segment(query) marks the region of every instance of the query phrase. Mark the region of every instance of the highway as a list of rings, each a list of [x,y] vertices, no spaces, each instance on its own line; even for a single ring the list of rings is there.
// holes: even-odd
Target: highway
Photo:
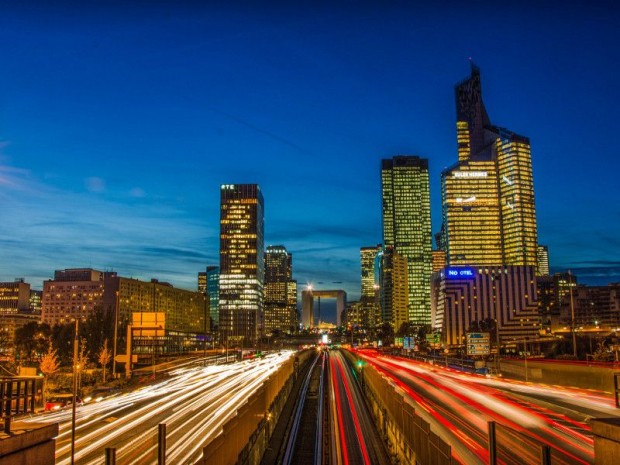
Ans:
[[[488,420],[496,421],[498,428],[498,457],[502,463],[520,465],[531,463],[540,463],[540,445],[547,445],[551,448],[553,463],[576,464],[594,464],[593,438],[586,420],[590,417],[619,416],[613,401],[609,396],[585,390],[563,388],[474,375],[439,366],[397,357],[383,356],[377,352],[364,350],[357,353],[400,387],[414,403],[416,410],[446,442],[452,445],[455,458],[463,463],[486,463],[488,459]]]
[[[224,423],[233,416],[238,408],[251,393],[287,359],[293,355],[293,351],[284,351],[279,354],[272,354],[262,358],[225,365],[212,365],[204,367],[192,365],[172,370],[168,378],[135,391],[114,396],[84,404],[77,409],[75,463],[81,465],[103,463],[105,447],[116,447],[116,463],[120,465],[127,464],[157,464],[157,424],[164,422],[167,426],[167,463],[180,464],[194,463],[201,458],[203,446],[218,435]],[[70,464],[71,418],[71,409],[33,416],[28,421],[44,421],[59,422],[60,431],[56,444],[56,465]]]
[[[367,407],[357,379],[357,371],[351,367],[341,352],[333,349],[329,354],[329,373],[333,416],[335,420],[332,424],[335,429],[333,437],[338,439],[337,452],[332,458],[332,463],[356,465],[389,464],[390,460],[384,445],[376,429]]]

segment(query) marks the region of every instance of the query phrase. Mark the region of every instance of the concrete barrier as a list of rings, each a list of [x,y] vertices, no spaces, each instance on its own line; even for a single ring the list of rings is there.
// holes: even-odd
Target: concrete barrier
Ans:
[[[300,353],[288,360],[273,374],[264,383],[237,411],[237,415],[224,424],[222,433],[206,445],[203,449],[203,464],[232,465],[238,463],[242,464],[255,465],[259,463],[265,450],[291,388],[297,367],[301,367],[313,352],[309,350]]]
[[[614,379],[613,374],[618,368],[602,366],[593,364],[589,365],[585,363],[568,363],[552,361],[544,361],[533,359],[527,359],[527,377],[528,381],[547,384],[598,390],[614,393]],[[523,359],[502,359],[500,365],[500,371],[503,376],[516,379],[525,380],[525,364]]]
[[[620,458],[620,418],[607,418],[603,419],[593,419],[590,423],[594,437],[595,465],[618,465]]]
[[[55,461],[55,438],[58,434],[59,429],[57,423],[50,424],[38,423],[26,423],[14,421],[11,426],[11,435],[0,434],[0,465],[54,465]]]

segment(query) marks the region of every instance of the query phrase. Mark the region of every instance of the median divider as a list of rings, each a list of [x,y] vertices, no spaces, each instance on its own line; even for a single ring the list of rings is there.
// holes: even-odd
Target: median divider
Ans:
[[[313,352],[308,350],[299,353],[282,364],[279,369],[266,380],[260,388],[255,391],[237,411],[236,415],[223,425],[222,433],[216,437],[203,448],[203,464],[214,464],[223,465],[242,464],[255,465],[259,463],[267,447],[272,433],[292,387],[297,368],[303,365]]]

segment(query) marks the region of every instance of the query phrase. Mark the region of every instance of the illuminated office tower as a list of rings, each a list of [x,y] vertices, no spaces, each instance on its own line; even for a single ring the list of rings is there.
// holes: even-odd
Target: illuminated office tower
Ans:
[[[550,274],[549,263],[549,258],[548,247],[544,245],[539,245],[538,250],[537,261],[538,259],[537,268],[537,276],[547,276]]]
[[[203,294],[207,293],[207,275],[206,271],[204,272],[199,272],[198,275],[198,292],[203,293]]]
[[[400,255],[395,252],[393,246],[387,246],[383,251],[378,254],[377,267],[379,267],[379,276],[381,315],[383,322],[391,323],[395,331],[399,330],[403,323],[409,322],[408,311],[408,280],[407,261],[405,257]]]
[[[385,246],[393,246],[396,253],[406,258],[408,269],[408,319],[415,324],[430,324],[431,241],[430,191],[429,183],[428,160],[413,156],[397,156],[390,159],[382,159],[382,197],[383,237]]]
[[[264,228],[263,212],[264,208],[263,196],[257,184],[228,184],[221,186],[220,223],[220,289],[219,312],[219,329],[222,341],[248,346],[255,342],[262,328],[264,268],[263,234]]]
[[[217,327],[219,323],[219,291],[220,269],[218,266],[207,266],[206,273],[206,289],[209,297],[210,305],[210,315],[214,326]]]
[[[528,138],[491,124],[482,99],[479,69],[472,64],[471,76],[456,86],[458,162],[442,172],[443,233],[441,242],[447,253],[447,262],[451,265],[471,265],[488,266],[501,264],[537,266],[537,231],[534,198],[530,143]]]
[[[361,295],[362,299],[375,300],[376,288],[378,284],[375,279],[375,259],[378,253],[382,250],[382,246],[380,244],[376,246],[365,247],[360,248],[361,274]]]
[[[264,329],[266,334],[276,331],[287,333],[293,332],[296,326],[296,282],[292,280],[292,256],[284,246],[267,246],[265,253],[264,316]]]
[[[360,304],[364,313],[366,316],[364,320],[368,328],[372,328],[381,324],[381,317],[379,291],[379,277],[375,270],[375,266],[377,254],[382,251],[382,244],[375,246],[360,248],[361,278],[361,293]]]

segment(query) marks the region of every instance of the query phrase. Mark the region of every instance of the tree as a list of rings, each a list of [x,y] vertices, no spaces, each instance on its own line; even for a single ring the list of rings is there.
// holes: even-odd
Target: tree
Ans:
[[[78,386],[78,392],[81,385],[81,376],[83,371],[88,363],[89,354],[87,349],[86,342],[87,342],[85,338],[80,338],[79,345],[79,350],[77,364]]]
[[[48,341],[50,334],[50,327],[46,324],[40,324],[36,322],[31,322],[15,330],[15,351],[19,356],[21,361],[32,362],[36,360],[40,360],[42,356],[47,349]]]
[[[42,356],[39,365],[40,370],[44,374],[43,391],[43,399],[44,403],[47,392],[47,382],[48,378],[52,375],[58,370],[60,366],[56,349],[54,349],[50,340],[47,352]]]
[[[98,355],[98,363],[102,366],[103,370],[103,383],[107,382],[106,381],[106,368],[110,361],[112,357],[112,352],[108,348],[108,341],[106,338],[103,345]]]
[[[106,311],[101,307],[97,305],[80,328],[80,333],[86,338],[86,348],[91,357],[91,361],[98,363],[98,356],[103,345],[106,340],[112,341],[114,334],[114,313],[110,311]]]

